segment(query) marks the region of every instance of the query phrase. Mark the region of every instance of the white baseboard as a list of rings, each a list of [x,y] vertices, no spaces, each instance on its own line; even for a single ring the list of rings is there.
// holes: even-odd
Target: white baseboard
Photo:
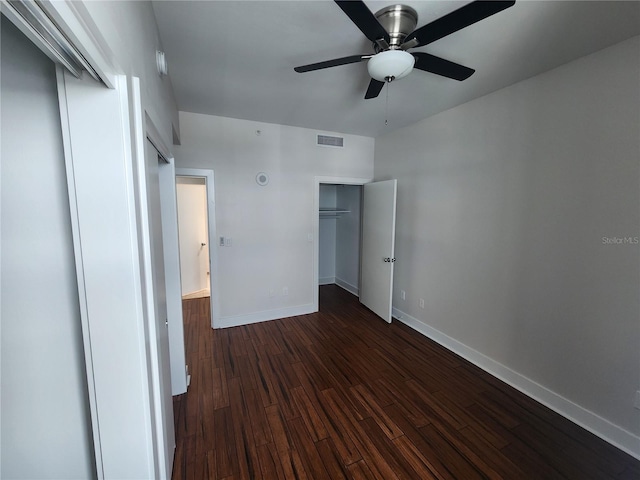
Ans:
[[[257,312],[249,314],[233,316],[221,317],[215,326],[215,328],[226,328],[244,325],[283,318],[314,313],[313,304],[306,304],[302,305],[271,310]]]
[[[318,285],[322,285],[333,284],[336,282],[336,278],[334,277],[323,277],[318,279]]]
[[[193,299],[205,297],[210,296],[210,291],[209,287],[204,289],[195,291],[187,293],[182,295],[182,300]]]
[[[640,460],[640,437],[614,424],[594,413],[574,403],[543,386],[516,372],[417,319],[393,307],[392,316],[422,334],[462,357],[482,369],[544,405],[623,451]]]
[[[356,296],[359,296],[359,288],[337,277],[335,279],[335,284],[346,290]]]

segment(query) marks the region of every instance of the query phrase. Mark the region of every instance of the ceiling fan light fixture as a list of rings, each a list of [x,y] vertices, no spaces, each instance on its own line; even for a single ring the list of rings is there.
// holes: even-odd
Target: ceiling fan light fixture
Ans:
[[[370,59],[367,64],[368,71],[371,77],[382,82],[400,79],[409,74],[413,69],[415,62],[415,58],[408,52],[401,50],[389,50],[378,53]]]

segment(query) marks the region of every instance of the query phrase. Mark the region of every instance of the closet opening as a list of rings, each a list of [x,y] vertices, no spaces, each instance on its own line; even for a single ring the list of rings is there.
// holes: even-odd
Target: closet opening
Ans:
[[[320,183],[318,203],[319,207],[318,216],[318,289],[320,285],[336,284],[359,298],[360,280],[361,222],[362,184]]]

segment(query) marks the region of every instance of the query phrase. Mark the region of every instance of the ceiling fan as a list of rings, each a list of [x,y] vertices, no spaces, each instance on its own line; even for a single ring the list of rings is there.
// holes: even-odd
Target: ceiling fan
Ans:
[[[475,70],[424,52],[407,53],[408,49],[424,46],[484,19],[514,5],[515,1],[474,1],[428,24],[416,29],[418,14],[413,8],[403,5],[394,5],[386,7],[373,14],[361,0],[336,0],[334,1],[372,43],[375,53],[349,56],[301,66],[293,68],[296,72],[301,73],[369,60],[367,66],[371,79],[364,99],[376,98],[385,84],[408,75],[414,68],[461,81],[466,79],[473,74]]]

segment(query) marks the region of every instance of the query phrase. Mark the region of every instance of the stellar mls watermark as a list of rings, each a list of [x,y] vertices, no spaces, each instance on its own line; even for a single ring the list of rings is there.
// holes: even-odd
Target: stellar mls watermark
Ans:
[[[636,236],[632,237],[633,236],[625,236],[621,237],[615,236],[611,237],[603,236],[601,240],[603,245],[638,245],[640,242],[640,237]]]

